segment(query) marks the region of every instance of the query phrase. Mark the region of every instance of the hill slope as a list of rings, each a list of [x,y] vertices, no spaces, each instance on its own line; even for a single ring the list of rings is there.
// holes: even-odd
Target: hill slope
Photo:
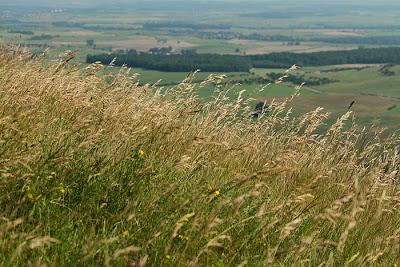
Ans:
[[[101,66],[93,65],[83,70],[69,65],[70,54],[55,65],[39,58],[32,60],[30,55],[22,51],[1,51],[0,56],[0,217],[0,264],[6,266],[54,264],[58,266],[161,266],[213,266],[301,265],[394,265],[399,259],[400,196],[397,183],[398,154],[396,138],[380,140],[379,134],[372,131],[357,132],[348,122],[352,114],[346,114],[321,135],[315,133],[326,117],[320,108],[300,118],[292,118],[289,111],[291,99],[271,105],[266,116],[255,120],[243,115],[249,111],[241,98],[235,103],[225,102],[222,94],[212,103],[202,104],[197,101],[194,93],[197,86],[190,83],[191,76],[166,94],[156,93],[150,88],[137,86],[136,81],[124,77],[124,69],[115,77],[99,77],[95,75]],[[222,77],[210,77],[207,83],[214,83]]]

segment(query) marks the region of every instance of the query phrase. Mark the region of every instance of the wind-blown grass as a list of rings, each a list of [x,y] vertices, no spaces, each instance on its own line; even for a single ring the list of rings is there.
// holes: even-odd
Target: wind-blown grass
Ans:
[[[351,113],[346,113],[322,133],[320,128],[328,116],[320,108],[298,118],[291,116],[290,105],[294,96],[282,102],[273,102],[265,114],[256,120],[249,117],[247,103],[239,96],[236,102],[228,101],[222,92],[211,102],[205,104],[196,99],[197,88],[217,83],[222,77],[211,77],[201,84],[193,84],[190,76],[174,89],[162,93],[138,83],[126,75],[127,69],[112,77],[99,77],[95,74],[103,67],[95,64],[83,70],[69,64],[70,54],[54,65],[22,51],[12,52],[4,50],[0,54],[0,217],[0,261],[3,266],[49,265],[60,266],[250,266],[276,265],[337,266],[394,265],[400,257],[400,226],[398,178],[399,153],[397,135],[383,140],[376,129],[357,130]]]

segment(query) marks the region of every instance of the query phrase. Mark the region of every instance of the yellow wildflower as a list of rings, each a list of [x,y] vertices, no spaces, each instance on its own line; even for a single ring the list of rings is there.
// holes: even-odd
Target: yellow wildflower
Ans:
[[[208,189],[209,193],[215,195],[215,196],[219,196],[220,194],[220,193],[219,189],[216,188],[209,184],[208,185]]]
[[[65,192],[65,188],[64,187],[60,187],[59,191],[60,191],[61,194],[64,194]]]
[[[165,257],[168,261],[169,259],[170,261],[171,257],[170,255],[166,255]]]
[[[211,184],[208,184],[208,189],[209,191],[213,191],[213,188]]]
[[[33,197],[32,193],[28,193],[27,196],[27,198],[31,201],[33,201]]]
[[[144,157],[145,153],[143,149],[140,149],[138,152],[138,153],[140,157]]]
[[[187,241],[188,239],[189,238],[183,235],[179,235],[178,238],[183,241]]]
[[[129,235],[129,231],[124,231],[122,234],[123,237],[128,237]]]

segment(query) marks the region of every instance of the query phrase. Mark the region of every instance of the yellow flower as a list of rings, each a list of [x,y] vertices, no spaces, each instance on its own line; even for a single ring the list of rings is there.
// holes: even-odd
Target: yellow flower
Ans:
[[[145,153],[143,149],[140,149],[138,152],[138,153],[140,157],[144,157]]]
[[[183,235],[179,235],[178,238],[183,241],[187,241],[188,239],[189,238]]]
[[[170,255],[166,255],[165,257],[168,261],[169,259],[170,261],[171,257]]]
[[[209,191],[213,191],[213,188],[211,184],[208,184],[208,189]]]
[[[219,189],[213,187],[212,185],[208,184],[208,189],[209,193],[215,195],[215,196],[219,196],[220,194],[220,193]]]
[[[27,196],[28,199],[32,201],[33,200],[33,196],[32,193],[28,193]]]
[[[128,237],[129,235],[129,231],[124,231],[122,234],[123,237]]]
[[[64,195],[65,191],[64,187],[60,187],[60,188],[59,190],[62,195],[63,193]]]

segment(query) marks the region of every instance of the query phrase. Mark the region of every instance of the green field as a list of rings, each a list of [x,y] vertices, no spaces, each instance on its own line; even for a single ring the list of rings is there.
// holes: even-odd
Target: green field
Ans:
[[[318,107],[323,107],[329,112],[333,113],[334,118],[345,112],[352,101],[356,101],[352,109],[353,109],[357,115],[358,120],[363,124],[374,122],[379,125],[393,129],[398,129],[398,124],[400,120],[400,115],[398,112],[398,107],[400,103],[400,68],[396,66],[389,68],[394,72],[393,76],[385,77],[380,71],[380,66],[370,66],[366,68],[358,70],[352,70],[353,66],[348,66],[349,70],[345,70],[346,66],[332,66],[331,69],[341,69],[334,71],[324,72],[319,68],[306,68],[297,72],[306,76],[323,77],[339,81],[325,85],[309,87],[306,84],[303,91],[312,90],[313,95],[306,96],[306,95],[297,100],[296,109],[303,112]],[[260,75],[273,70],[260,70],[255,71]],[[328,67],[323,69],[329,69]]]

